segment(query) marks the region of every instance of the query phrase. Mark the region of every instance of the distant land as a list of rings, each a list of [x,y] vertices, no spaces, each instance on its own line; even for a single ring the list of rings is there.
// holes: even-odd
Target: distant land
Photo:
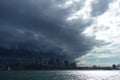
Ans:
[[[11,57],[1,57],[0,60],[0,70],[120,70],[120,65],[116,65],[114,64],[110,66],[106,67],[98,66],[94,65],[91,67],[86,67],[88,66],[84,67],[77,67],[77,65],[74,61],[70,61],[62,59],[60,59],[56,57],[51,57],[43,58],[45,57],[36,58],[32,57],[34,58],[19,58],[13,57],[15,58]]]

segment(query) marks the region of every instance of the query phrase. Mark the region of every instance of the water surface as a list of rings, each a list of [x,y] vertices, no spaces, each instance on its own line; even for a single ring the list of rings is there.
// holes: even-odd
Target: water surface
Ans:
[[[84,70],[83,71],[77,70],[72,70],[66,71],[68,70],[64,71],[59,71],[55,70],[57,71],[0,71],[0,80],[120,80],[120,71],[116,71],[112,70],[108,71],[110,70],[106,71],[108,70],[88,70],[90,71]]]

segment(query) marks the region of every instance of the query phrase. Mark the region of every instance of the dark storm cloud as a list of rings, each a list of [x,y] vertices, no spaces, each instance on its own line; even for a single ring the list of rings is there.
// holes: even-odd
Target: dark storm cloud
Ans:
[[[34,55],[39,55],[43,54],[57,56],[63,56],[71,58],[75,58],[83,55],[87,53],[87,51],[91,50],[94,44],[94,40],[86,38],[85,36],[81,34],[87,26],[91,25],[91,20],[90,22],[78,21],[80,20],[71,23],[67,22],[66,23],[66,19],[69,15],[71,11],[71,8],[61,8],[56,5],[58,5],[64,0],[62,0],[60,2],[53,0],[8,0],[0,0],[0,46],[9,49],[17,49],[17,50],[21,49],[25,49],[29,51],[37,52],[39,53],[34,53]]]

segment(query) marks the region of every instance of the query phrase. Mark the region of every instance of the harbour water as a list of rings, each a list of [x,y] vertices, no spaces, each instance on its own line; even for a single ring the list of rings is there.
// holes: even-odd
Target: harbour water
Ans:
[[[120,80],[120,71],[118,70],[119,71],[115,70],[64,70],[66,71],[62,70],[62,71],[55,70],[53,71],[0,71],[0,80]]]

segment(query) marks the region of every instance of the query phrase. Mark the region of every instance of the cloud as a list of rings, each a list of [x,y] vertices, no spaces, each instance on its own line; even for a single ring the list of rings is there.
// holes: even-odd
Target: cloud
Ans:
[[[82,33],[85,29],[87,27],[91,25],[92,21],[93,20],[89,20],[86,22],[81,18],[74,20],[69,21],[67,20],[70,16],[72,14],[79,9],[81,9],[78,7],[82,7],[82,5],[76,4],[74,3],[79,2],[83,3],[80,1],[76,0],[76,1],[69,0],[70,2],[65,1],[63,0],[59,1],[55,0],[10,0],[12,1],[6,0],[1,0],[0,3],[0,46],[5,48],[8,49],[22,50],[26,50],[30,51],[35,52],[34,55],[41,55],[45,54],[47,56],[51,55],[55,56],[71,58],[73,59],[77,57],[81,56],[85,54],[90,50],[92,49],[95,43],[94,39],[87,37],[85,37]],[[66,6],[62,5],[63,2],[66,2]],[[14,56],[12,53],[10,54]]]
[[[109,3],[113,0],[98,0],[94,1],[91,5],[92,5],[92,8],[91,15],[95,17],[96,16],[98,16],[104,14],[104,11],[105,13],[108,9],[109,7]]]
[[[90,12],[91,14],[90,18],[92,18],[93,22],[92,24],[83,31],[83,34],[88,37],[94,37],[96,41],[97,39],[97,44],[95,44],[94,48],[87,53],[89,54],[83,55],[85,56],[78,59],[78,60],[82,61],[82,60],[84,61],[85,60],[89,62],[88,66],[91,62],[92,65],[92,63],[97,64],[95,65],[103,64],[107,65],[111,66],[109,65],[115,64],[119,64],[119,59],[120,61],[119,57],[120,49],[119,51],[120,43],[119,45],[120,37],[119,39],[120,31],[119,33],[120,29],[119,25],[120,21],[120,14],[119,16],[120,11],[119,9],[120,5],[120,1],[118,0],[110,0],[112,1],[107,0],[103,2],[103,0],[99,1],[101,2],[96,2],[93,0],[94,4],[92,8],[91,7],[91,12]],[[98,63],[98,62],[94,62],[97,60],[99,59],[99,63],[99,64]],[[79,65],[81,63],[80,61]]]
[[[101,53],[99,54],[87,54],[86,57],[95,58],[100,58],[98,59],[103,58],[110,58],[117,57],[117,55],[109,54]]]
[[[120,1],[118,0],[58,0],[10,0],[12,1],[6,0],[1,0],[0,3],[0,48],[4,48],[8,50],[14,50],[19,52],[20,50],[24,52],[23,56],[25,54],[24,50],[28,51],[27,53],[31,55],[32,56],[39,56],[43,55],[48,56],[57,56],[57,57],[73,59],[83,56],[86,56],[86,54],[90,54],[91,55],[95,58],[91,62],[101,57],[111,57],[114,53],[119,56],[119,40],[120,42],[119,35],[120,35],[119,28],[120,23],[119,21],[120,17],[119,12],[120,14],[119,6],[120,8]],[[11,53],[10,52],[11,56],[18,55],[18,53],[13,54]],[[0,55],[4,55],[1,52]],[[104,56],[104,53],[108,53],[106,54]]]

